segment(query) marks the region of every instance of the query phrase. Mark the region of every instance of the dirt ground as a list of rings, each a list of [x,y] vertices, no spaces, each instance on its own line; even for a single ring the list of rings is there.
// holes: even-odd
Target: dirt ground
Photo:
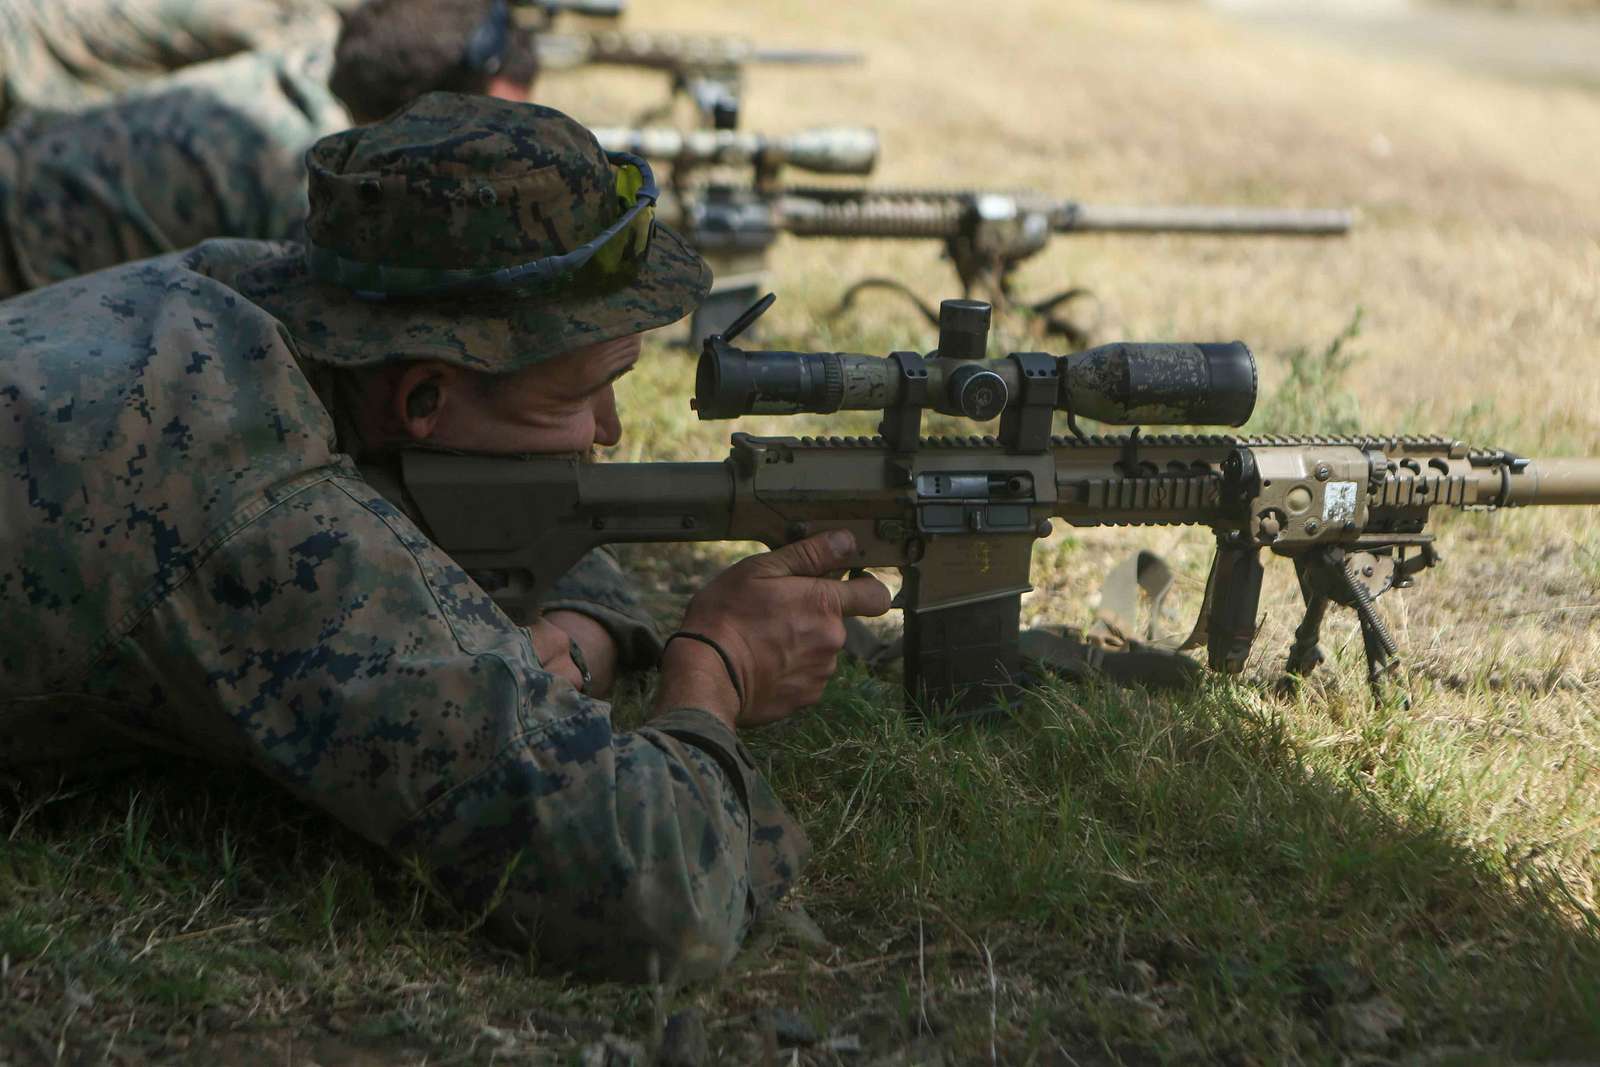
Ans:
[[[1257,25],[1368,52],[1389,53],[1531,82],[1600,88],[1600,6],[1589,0],[1552,0],[1548,2],[1428,2],[1424,0],[1319,0],[1315,4],[1289,0],[1207,0],[1208,6]]]

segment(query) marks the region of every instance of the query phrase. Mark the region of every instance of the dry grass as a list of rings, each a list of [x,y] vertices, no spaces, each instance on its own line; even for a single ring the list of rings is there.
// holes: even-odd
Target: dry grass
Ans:
[[[1600,9],[1600,4],[1593,0],[1437,0],[1442,3],[1457,3],[1500,10],[1538,12],[1592,14]]]
[[[1600,376],[1587,373],[1600,320],[1600,184],[1594,181],[1600,114],[1592,92],[1514,85],[1420,64],[1372,61],[1249,30],[1187,6],[1009,2],[985,16],[928,17],[917,4],[837,5],[800,16],[782,4],[747,5],[728,11],[668,2],[651,9],[659,24],[745,33],[782,44],[818,43],[864,47],[871,64],[827,73],[769,68],[752,75],[747,126],[775,131],[863,118],[877,127],[884,145],[880,183],[1030,187],[1087,201],[1149,203],[1168,201],[1354,205],[1365,217],[1359,234],[1337,243],[1179,238],[1081,238],[1057,242],[1024,275],[1037,289],[1089,281],[1108,305],[1108,329],[1126,337],[1243,337],[1263,354],[1330,338],[1361,306],[1372,360],[1351,384],[1374,426],[1456,419],[1475,404],[1491,404],[1509,421],[1537,413],[1526,448],[1542,447],[1550,435],[1572,448],[1600,436]],[[781,324],[802,336],[840,277],[893,271],[934,295],[952,286],[932,247],[789,241],[778,251]],[[552,84],[544,97],[583,116],[619,106],[613,83],[588,75]],[[881,323],[909,342],[923,331],[911,318],[886,312]]]

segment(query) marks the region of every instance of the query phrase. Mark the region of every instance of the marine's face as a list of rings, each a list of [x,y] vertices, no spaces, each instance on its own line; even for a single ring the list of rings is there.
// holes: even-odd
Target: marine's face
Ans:
[[[642,337],[635,335],[573,349],[547,361],[521,371],[495,376],[466,376],[444,383],[438,410],[427,438],[434,445],[472,451],[503,453],[545,453],[584,452],[596,445],[616,445],[623,435],[612,385],[638,362]]]

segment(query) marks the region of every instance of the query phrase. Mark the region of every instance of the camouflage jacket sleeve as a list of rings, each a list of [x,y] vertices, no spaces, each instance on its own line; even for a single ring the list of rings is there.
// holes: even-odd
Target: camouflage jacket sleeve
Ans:
[[[7,121],[22,108],[71,111],[104,102],[146,80],[183,67],[249,51],[335,42],[339,28],[338,11],[352,9],[359,0],[190,0],[7,0],[0,4],[0,124]]]
[[[423,862],[465,911],[485,914],[491,930],[569,969],[624,978],[688,979],[713,973],[730,959],[752,915],[791,881],[805,847],[732,732],[702,709],[674,709],[631,733],[613,730],[608,704],[588,699],[541,668],[526,630],[513,624],[459,568],[352,471],[336,466],[306,473],[280,488],[124,641],[122,671],[139,667],[160,677],[168,707],[193,721],[169,724],[213,753],[251,762],[370,839]]]
[[[332,57],[323,50],[304,49],[285,53],[253,53],[186,70],[118,102],[63,116],[31,115],[3,131],[0,146],[0,295],[9,295],[121,263],[187,247],[218,235],[282,240],[301,236],[308,207],[303,156],[318,137],[349,127],[349,115],[327,87]]]
[[[613,554],[604,548],[596,548],[587,554],[556,583],[551,596],[541,604],[542,611],[565,610],[583,614],[600,623],[618,645],[622,669],[637,670],[652,667],[659,661],[662,647],[661,637],[654,621],[643,606],[632,582],[624,572]]]

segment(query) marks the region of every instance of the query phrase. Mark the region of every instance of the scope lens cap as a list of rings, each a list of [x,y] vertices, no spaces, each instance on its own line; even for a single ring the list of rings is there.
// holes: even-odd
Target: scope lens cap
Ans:
[[[728,397],[722,395],[723,375],[723,361],[719,358],[714,345],[708,341],[704,347],[696,369],[694,407],[700,419],[705,420],[735,417],[726,413],[726,409],[730,406]]]
[[[1203,343],[1198,346],[1204,352],[1210,373],[1210,403],[1202,421],[1214,425],[1241,426],[1253,415],[1258,393],[1258,374],[1254,358],[1247,346],[1240,342],[1224,343]]]

